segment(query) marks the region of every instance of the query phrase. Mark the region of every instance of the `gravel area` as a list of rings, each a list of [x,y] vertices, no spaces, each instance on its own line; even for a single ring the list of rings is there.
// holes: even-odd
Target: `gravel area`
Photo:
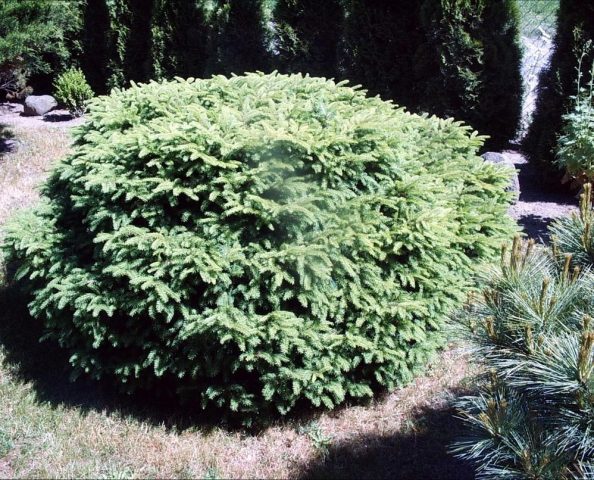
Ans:
[[[66,110],[53,110],[43,116],[23,116],[22,113],[24,108],[22,104],[5,102],[0,102],[0,124],[11,126],[22,126],[33,129],[45,126],[51,126],[62,129],[67,129],[82,124],[84,120],[83,118],[75,118]]]
[[[524,156],[519,151],[509,150],[503,153],[512,160],[519,172],[519,178],[521,192],[519,201],[510,209],[510,213],[523,228],[527,235],[544,243],[548,241],[547,227],[556,218],[567,215],[577,210],[578,200],[576,194],[541,192],[535,179],[534,167],[529,164]]]

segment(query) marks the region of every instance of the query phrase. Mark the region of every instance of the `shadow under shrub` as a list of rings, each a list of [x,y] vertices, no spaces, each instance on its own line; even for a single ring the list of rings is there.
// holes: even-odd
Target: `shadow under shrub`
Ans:
[[[475,154],[484,140],[456,122],[413,115],[358,90],[321,79],[279,75],[250,74],[241,77],[149,83],[91,100],[89,120],[77,130],[73,153],[59,164],[44,187],[42,204],[18,217],[7,227],[4,247],[10,259],[22,264],[17,275],[26,279],[32,293],[31,314],[44,320],[46,333],[68,351],[75,373],[113,380],[128,391],[169,384],[180,397],[242,413],[244,419],[264,410],[289,411],[298,402],[331,408],[349,398],[370,396],[376,387],[390,388],[409,382],[444,341],[441,329],[444,316],[464,299],[475,265],[493,257],[514,228],[506,213],[511,197],[505,190],[510,172],[484,162]]]

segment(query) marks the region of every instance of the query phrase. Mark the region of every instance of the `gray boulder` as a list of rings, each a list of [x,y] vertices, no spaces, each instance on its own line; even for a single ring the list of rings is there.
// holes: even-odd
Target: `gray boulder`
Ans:
[[[482,155],[482,157],[485,161],[490,163],[502,165],[511,168],[514,172],[510,180],[510,182],[506,190],[514,193],[515,197],[515,201],[518,201],[520,194],[520,186],[518,174],[516,168],[514,164],[509,157],[502,153],[496,152],[487,152]]]
[[[30,95],[25,99],[24,103],[24,107],[23,116],[39,116],[43,115],[47,113],[57,106],[57,102],[53,96],[47,95],[43,95],[39,96],[35,95]]]

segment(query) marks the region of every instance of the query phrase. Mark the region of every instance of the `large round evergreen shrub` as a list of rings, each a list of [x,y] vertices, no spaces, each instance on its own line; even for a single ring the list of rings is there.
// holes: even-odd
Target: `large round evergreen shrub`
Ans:
[[[44,320],[48,334],[70,351],[73,368],[97,378],[113,378],[130,389],[154,386],[159,378],[185,395],[244,414],[274,407],[285,413],[300,400],[330,408],[350,397],[370,396],[376,387],[392,387],[408,382],[444,340],[441,328],[443,316],[463,299],[475,264],[496,255],[502,241],[514,229],[506,213],[511,196],[505,192],[509,171],[482,161],[476,153],[483,140],[456,122],[413,115],[355,89],[326,80],[299,76],[251,74],[241,77],[149,83],[93,100],[89,120],[77,131],[74,152],[58,165],[45,187],[43,205],[19,218],[7,229],[5,247],[32,288],[31,313]]]

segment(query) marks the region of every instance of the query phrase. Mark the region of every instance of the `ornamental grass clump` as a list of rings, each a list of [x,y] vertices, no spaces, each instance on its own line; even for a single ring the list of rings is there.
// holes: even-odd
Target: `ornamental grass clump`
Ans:
[[[463,300],[476,264],[491,259],[515,228],[506,214],[511,198],[505,190],[511,172],[484,162],[476,154],[484,140],[455,121],[415,116],[377,98],[367,98],[365,92],[324,79],[274,74],[251,74],[231,78],[193,79],[137,85],[91,101],[89,120],[77,130],[73,153],[60,163],[45,186],[41,206],[17,218],[6,231],[5,248],[32,292],[31,313],[44,321],[48,335],[71,353],[70,361],[76,372],[113,380],[130,390],[153,387],[161,380],[185,398],[249,416],[262,411],[288,412],[297,402],[330,408],[349,398],[369,397],[377,387],[389,388],[409,382],[444,341],[441,324],[446,314]]]

